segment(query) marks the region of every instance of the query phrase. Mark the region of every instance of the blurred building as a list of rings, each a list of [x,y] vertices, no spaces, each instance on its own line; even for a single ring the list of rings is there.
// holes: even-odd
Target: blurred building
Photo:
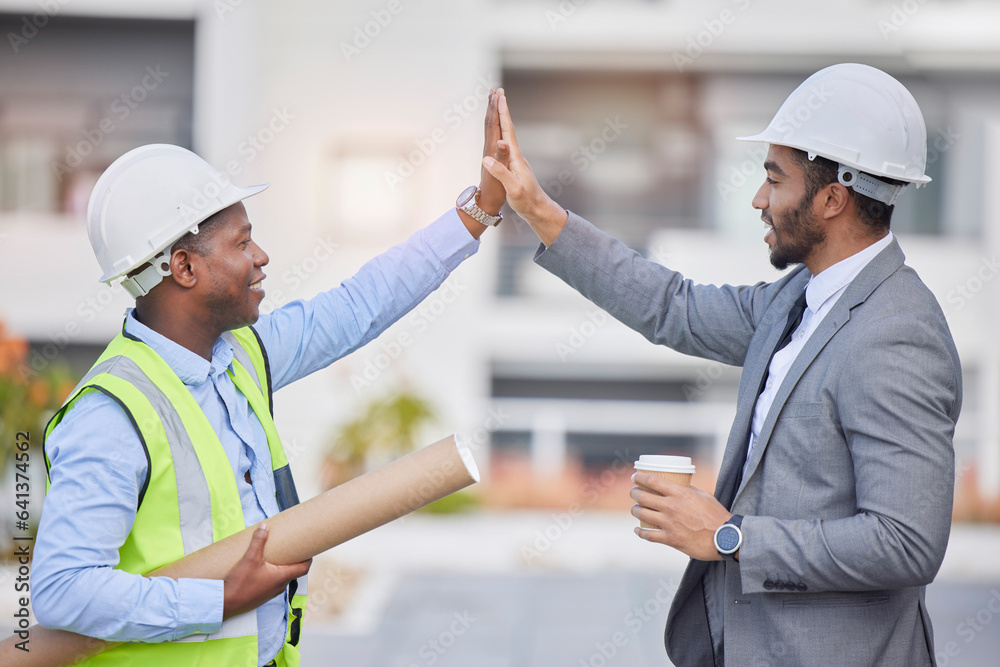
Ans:
[[[486,93],[489,85],[505,86],[523,149],[546,188],[556,199],[652,258],[705,283],[772,281],[779,276],[768,262],[761,223],[749,200],[763,179],[763,147],[733,141],[763,128],[789,92],[810,73],[833,62],[860,61],[890,71],[914,92],[928,123],[930,187],[904,194],[892,223],[910,263],[937,295],[951,324],[965,368],[965,403],[955,442],[960,473],[976,467],[981,488],[994,495],[1000,484],[1000,353],[993,337],[1000,319],[1000,188],[1000,7],[984,1],[844,0],[833,10],[790,0],[640,1],[368,0],[362,3],[208,0],[0,2],[0,269],[6,286],[0,316],[34,342],[36,364],[62,358],[84,366],[120,326],[128,295],[99,285],[82,218],[95,177],[118,155],[143,142],[171,142],[191,147],[242,184],[271,181],[271,189],[247,202],[256,236],[271,257],[265,310],[336,285],[369,258],[442,214],[466,185],[478,182]],[[507,219],[437,293],[365,349],[278,394],[276,414],[306,496],[315,490],[311,476],[333,429],[369,401],[405,386],[431,398],[439,410],[436,434],[469,431],[485,455],[524,454],[539,475],[558,473],[570,459],[595,467],[650,452],[689,452],[705,465],[716,465],[732,419],[739,371],[651,346],[530,262],[537,244],[529,229],[510,212]]]

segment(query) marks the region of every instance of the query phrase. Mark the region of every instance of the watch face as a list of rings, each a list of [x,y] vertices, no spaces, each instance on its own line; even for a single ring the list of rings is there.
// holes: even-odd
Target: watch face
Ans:
[[[724,525],[718,532],[716,536],[717,549],[723,553],[729,553],[733,551],[738,547],[740,540],[740,535],[738,529],[730,525]]]
[[[478,186],[473,185],[465,189],[459,196],[456,202],[456,207],[460,208],[468,203],[475,195],[478,189]]]

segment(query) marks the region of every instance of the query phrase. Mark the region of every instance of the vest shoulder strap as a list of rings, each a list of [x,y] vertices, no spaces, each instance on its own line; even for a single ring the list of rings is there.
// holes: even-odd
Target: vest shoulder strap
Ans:
[[[222,336],[234,349],[236,358],[251,374],[259,390],[264,394],[269,412],[273,419],[273,390],[269,362],[266,350],[259,336],[252,326],[247,326],[233,331],[225,332]]]

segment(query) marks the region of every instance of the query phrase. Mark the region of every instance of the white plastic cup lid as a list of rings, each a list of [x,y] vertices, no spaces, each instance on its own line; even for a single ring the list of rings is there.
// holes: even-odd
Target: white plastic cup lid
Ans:
[[[659,472],[689,473],[693,474],[696,471],[690,457],[657,455],[641,455],[634,465],[635,469],[639,470]]]

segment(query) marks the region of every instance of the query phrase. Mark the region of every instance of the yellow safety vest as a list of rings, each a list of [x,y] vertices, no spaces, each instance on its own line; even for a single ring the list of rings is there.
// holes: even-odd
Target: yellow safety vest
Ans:
[[[136,429],[148,459],[148,471],[131,532],[120,549],[118,569],[143,575],[246,528],[235,476],[216,433],[192,395],[168,364],[144,342],[124,332],[124,326],[46,427],[46,438],[84,392],[100,391],[120,404]],[[244,665],[255,667],[258,662],[256,610],[227,619],[217,633],[194,635],[171,642],[122,644],[87,661],[84,665],[176,665],[195,666]],[[271,385],[267,356],[254,329],[247,327],[222,334],[236,352],[230,375],[237,389],[245,396],[264,429],[270,453],[279,509],[283,510],[299,502],[289,468],[272,416]],[[298,667],[301,659],[297,648],[306,601],[305,577],[290,584],[287,641],[272,663],[276,667]]]

